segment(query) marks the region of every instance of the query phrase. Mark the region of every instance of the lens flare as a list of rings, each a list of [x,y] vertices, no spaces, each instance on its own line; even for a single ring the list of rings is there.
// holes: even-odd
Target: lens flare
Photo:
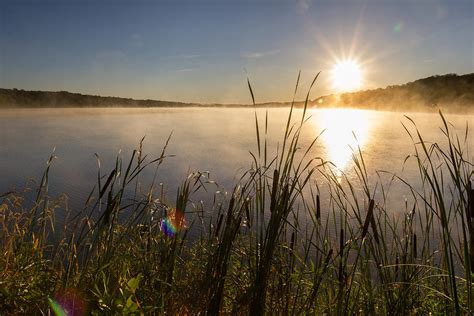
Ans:
[[[71,288],[59,291],[55,294],[55,299],[48,298],[48,302],[50,306],[51,310],[55,316],[79,316],[86,315],[86,304],[78,292]]]
[[[393,28],[393,30],[395,33],[399,33],[403,30],[404,26],[403,22],[401,22],[397,23]]]
[[[173,208],[168,211],[167,217],[163,218],[160,222],[160,228],[162,232],[166,235],[170,237],[174,237],[176,233],[185,228],[186,228],[185,218],[184,217],[184,213],[181,211]]]
[[[48,302],[52,311],[52,313],[56,316],[68,316],[66,312],[59,303],[50,298],[48,298]]]

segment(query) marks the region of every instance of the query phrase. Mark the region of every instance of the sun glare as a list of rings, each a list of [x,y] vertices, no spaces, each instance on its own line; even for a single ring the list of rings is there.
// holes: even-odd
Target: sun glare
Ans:
[[[351,109],[329,109],[325,110],[320,110],[314,113],[312,120],[316,130],[324,130],[321,136],[326,150],[326,159],[332,162],[339,172],[345,170],[351,160],[353,151],[359,147],[363,149],[367,144],[373,124],[367,111]]]
[[[331,76],[333,87],[339,92],[343,92],[356,90],[360,88],[362,84],[362,72],[360,67],[358,63],[353,60],[348,59],[337,62],[333,67],[331,71]]]

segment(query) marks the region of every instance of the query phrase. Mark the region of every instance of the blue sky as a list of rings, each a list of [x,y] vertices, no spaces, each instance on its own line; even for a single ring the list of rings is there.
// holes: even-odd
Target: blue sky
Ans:
[[[302,96],[305,88],[318,71],[323,71],[313,96],[334,92],[329,81],[329,72],[336,59],[353,58],[360,63],[364,73],[364,88],[383,87],[387,85],[401,83],[436,74],[455,73],[469,73],[474,71],[474,0],[397,0],[333,1],[327,0],[183,1],[114,1],[98,0],[94,1],[0,0],[0,87],[58,91],[63,90],[91,94],[197,102],[249,103],[250,95],[246,86],[246,77],[250,77],[258,102],[290,100],[298,72],[302,70]]]

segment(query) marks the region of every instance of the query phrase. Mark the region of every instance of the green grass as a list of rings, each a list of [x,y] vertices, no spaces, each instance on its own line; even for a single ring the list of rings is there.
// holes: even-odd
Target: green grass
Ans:
[[[412,180],[390,175],[392,181],[404,183],[413,196],[408,202],[401,201],[399,207],[405,214],[397,217],[391,209],[387,209],[388,190],[379,178],[369,177],[361,150],[355,147],[353,157],[357,178],[342,185],[331,164],[314,158],[309,154],[318,138],[304,149],[299,142],[301,130],[305,123],[308,93],[302,115],[296,118],[291,106],[281,145],[274,157],[267,154],[274,149],[267,146],[268,113],[263,119],[255,116],[257,151],[249,156],[253,167],[242,175],[238,184],[227,194],[206,191],[210,184],[206,174],[192,173],[180,185],[174,202],[168,202],[154,181],[145,192],[138,189],[142,172],[150,169],[158,174],[166,156],[166,145],[159,157],[151,159],[142,153],[142,143],[125,163],[119,156],[113,170],[104,174],[99,165],[96,184],[82,210],[68,211],[65,199],[48,197],[48,174],[53,158],[49,161],[32,207],[26,208],[25,194],[16,192],[0,195],[0,241],[2,252],[0,259],[0,314],[39,314],[87,311],[93,314],[212,314],[225,313],[248,314],[413,314],[467,314],[474,311],[472,279],[474,268],[474,195],[470,182],[473,176],[473,166],[467,151],[468,130],[461,136],[456,135],[440,112],[440,122],[447,146],[426,142],[417,130],[415,122],[408,118],[405,128],[413,143],[413,154],[406,160],[415,160],[422,186],[415,188]],[[183,213],[188,225],[173,235],[165,234],[161,219],[166,217],[178,224]],[[193,194],[207,192],[212,205],[193,203]],[[315,173],[322,175],[323,182],[315,184],[312,179]],[[198,231],[197,237],[187,237],[190,230]],[[57,214],[65,214],[65,221],[55,220]]]

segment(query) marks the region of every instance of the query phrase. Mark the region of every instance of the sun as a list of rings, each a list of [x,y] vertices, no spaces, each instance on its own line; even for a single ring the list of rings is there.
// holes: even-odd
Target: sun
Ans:
[[[356,90],[360,88],[362,84],[362,71],[360,65],[355,61],[350,59],[346,59],[337,62],[333,67],[331,71],[331,75],[332,83],[333,87],[339,92],[343,92],[352,91]]]

